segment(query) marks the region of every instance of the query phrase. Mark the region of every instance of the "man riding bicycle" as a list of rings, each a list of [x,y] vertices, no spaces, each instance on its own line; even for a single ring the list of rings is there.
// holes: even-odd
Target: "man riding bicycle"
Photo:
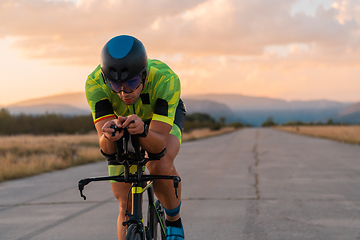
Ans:
[[[132,36],[122,35],[111,39],[106,43],[101,52],[101,64],[88,76],[85,87],[87,100],[92,112],[95,126],[98,134],[101,151],[108,159],[112,159],[117,150],[115,142],[123,136],[123,131],[115,131],[112,125],[122,128],[127,127],[129,134],[138,134],[141,147],[150,153],[159,154],[166,148],[166,154],[158,161],[150,161],[146,165],[151,175],[172,175],[179,176],[174,165],[174,160],[180,148],[185,117],[185,107],[180,98],[180,82],[178,77],[167,65],[160,61],[148,59],[146,51],[142,43]],[[166,213],[167,239],[171,240],[184,239],[184,232],[180,217],[181,195],[181,184],[179,188],[179,199],[173,194],[173,183],[166,180],[154,180],[154,192],[163,205]],[[125,228],[122,224],[125,220],[126,202],[130,184],[112,181],[111,185],[113,193],[119,203],[119,213],[117,225],[118,239],[125,239]],[[113,160],[108,160],[109,176],[123,174],[123,166]]]

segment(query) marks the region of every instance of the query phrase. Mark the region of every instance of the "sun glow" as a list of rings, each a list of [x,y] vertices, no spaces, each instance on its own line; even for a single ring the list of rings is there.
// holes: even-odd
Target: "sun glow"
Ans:
[[[356,0],[302,0],[291,2],[278,0],[274,3],[267,0],[253,1],[221,0],[166,1],[151,0],[147,1],[79,0],[49,0],[27,1],[14,0],[0,6],[0,14],[3,20],[0,35],[0,61],[3,86],[0,90],[0,106],[30,98],[66,92],[78,92],[83,91],[84,82],[88,74],[99,64],[100,52],[103,45],[111,37],[121,34],[128,34],[136,36],[145,44],[150,58],[156,58],[165,62],[178,74],[182,82],[182,94],[219,93],[236,93],[259,96],[269,96],[285,99],[330,99],[342,101],[358,101],[360,66],[360,54],[358,46],[360,39],[360,3]]]

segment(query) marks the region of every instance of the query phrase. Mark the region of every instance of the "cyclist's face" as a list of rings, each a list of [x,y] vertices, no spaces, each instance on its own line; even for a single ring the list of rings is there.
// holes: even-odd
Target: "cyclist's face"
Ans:
[[[144,83],[141,83],[139,87],[134,90],[134,91],[130,93],[126,93],[123,91],[117,93],[118,95],[121,99],[126,105],[131,105],[135,104],[138,98],[139,98],[142,91],[144,87]]]

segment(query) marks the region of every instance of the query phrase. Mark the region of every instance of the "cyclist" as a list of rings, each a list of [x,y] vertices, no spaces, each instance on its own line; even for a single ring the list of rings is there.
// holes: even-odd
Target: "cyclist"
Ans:
[[[108,159],[109,176],[123,174],[123,166],[113,160],[116,153],[116,141],[122,137],[123,131],[119,132],[114,130],[110,125],[115,125],[120,128],[127,127],[130,134],[137,134],[143,149],[153,154],[161,153],[166,147],[166,154],[158,161],[151,161],[146,164],[150,174],[163,175],[174,175],[179,176],[174,165],[174,160],[180,148],[186,109],[180,98],[180,82],[178,76],[162,61],[148,59],[144,46],[137,38],[126,35],[120,35],[109,40],[104,46],[101,52],[101,62],[93,72],[88,76],[85,87],[87,100],[92,112],[95,127],[98,133],[101,151]],[[179,198],[175,197],[172,181],[164,180],[155,180],[153,185],[155,193],[164,206],[166,214],[166,234],[168,240],[184,239],[184,232],[180,217],[181,195],[181,184],[179,188]],[[127,196],[130,185],[126,183],[112,181],[111,185],[113,193],[119,203],[119,214],[117,222],[118,239],[125,239],[125,229],[122,224],[125,219]]]

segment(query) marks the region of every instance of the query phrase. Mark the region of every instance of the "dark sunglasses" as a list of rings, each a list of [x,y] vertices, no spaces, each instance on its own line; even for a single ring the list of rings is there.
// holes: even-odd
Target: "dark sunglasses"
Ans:
[[[131,93],[137,89],[141,84],[141,83],[145,82],[147,75],[146,68],[143,68],[141,71],[132,78],[124,82],[110,80],[106,75],[102,72],[103,77],[106,83],[110,88],[113,91],[117,93],[119,93],[122,91],[125,93]]]

